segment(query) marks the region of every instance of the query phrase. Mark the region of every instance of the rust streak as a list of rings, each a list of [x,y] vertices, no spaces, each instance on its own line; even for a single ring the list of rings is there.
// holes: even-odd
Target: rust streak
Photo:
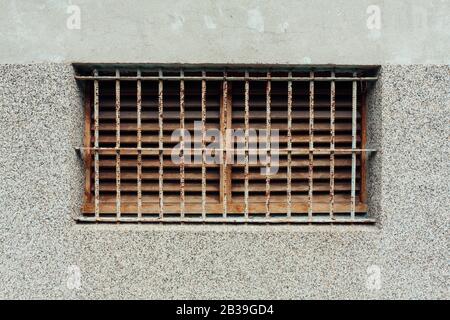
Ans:
[[[202,188],[202,217],[206,219],[206,166],[205,168],[206,156],[205,144],[206,138],[206,79],[205,81],[206,76],[206,72],[202,70],[202,75],[204,79],[202,80],[201,85],[201,112],[202,118],[201,116],[202,125],[201,129],[202,133],[202,170],[201,174]]]
[[[245,79],[245,114],[244,118],[245,126],[245,157],[244,180],[244,214],[245,218],[248,218],[249,212],[249,154],[249,81]],[[245,73],[246,79],[250,76],[247,70]]]
[[[184,150],[184,137],[185,131],[184,133],[185,127],[185,84],[183,79],[184,75],[184,71],[182,69],[180,72],[180,128],[181,132],[180,143],[180,161],[181,159],[180,168],[180,196],[181,200],[180,205],[180,214],[183,219],[185,212],[185,173]]]
[[[120,73],[118,69],[116,69],[116,77],[117,79],[115,83],[115,106],[116,114],[115,118],[116,124],[116,179],[116,217],[119,219],[121,215],[121,192],[120,185],[121,181],[120,160],[120,101]]]
[[[335,171],[335,156],[334,152],[335,146],[335,91],[335,81],[331,81],[330,98],[330,133],[331,137],[330,142],[330,217],[333,221],[334,217],[334,205],[335,197],[334,193]],[[336,74],[332,71],[332,78]]]
[[[223,163],[222,170],[222,181],[225,181],[222,185],[223,189],[223,217],[226,218],[228,210],[228,201],[227,188],[228,188],[226,179],[227,175],[227,170],[228,160],[226,146],[227,148],[227,131],[228,107],[227,103],[228,95],[228,83],[226,79],[228,73],[224,72],[223,91],[223,111],[222,124],[223,128],[222,133],[222,138],[221,140],[222,144],[221,149],[222,147],[222,159]]]
[[[142,150],[141,152],[142,144],[142,127],[141,120],[142,98],[142,87],[141,80],[137,80],[137,142],[138,154],[137,163],[137,188],[138,208],[137,206],[138,212],[138,217],[141,218],[142,216]],[[141,71],[140,70],[136,71],[139,78],[141,75]]]
[[[94,199],[95,213],[95,217],[98,221],[100,212],[99,205],[100,207],[99,198],[99,152],[94,150]],[[97,148],[99,147],[99,84],[98,80],[94,80],[94,147]],[[94,76],[98,76],[98,71],[94,69]]]
[[[357,81],[353,81],[352,84],[352,149],[356,149],[356,136],[357,106],[356,102],[357,94]],[[355,218],[355,209],[356,205],[355,196],[355,191],[356,169],[356,153],[352,150],[352,155],[351,178],[351,219],[354,220]],[[357,76],[356,72],[352,75],[355,77]]]
[[[266,149],[267,147],[266,156],[266,187],[265,194],[266,200],[265,199],[266,214],[266,218],[270,217],[270,183],[271,161],[271,103],[271,82],[272,81],[268,80],[266,86]],[[267,76],[270,79],[271,74],[268,71]]]
[[[163,186],[164,182],[163,181],[164,167],[163,165],[164,161],[163,130],[163,79],[162,81],[163,74],[160,68],[159,73],[160,79],[158,83],[158,122],[159,130],[158,141],[159,165],[158,180],[159,188],[158,186],[159,191],[158,195],[159,199],[159,217],[163,219],[164,213],[164,195]]]
[[[313,212],[313,164],[314,158],[313,154],[314,146],[314,81],[315,80],[311,80],[309,90],[309,151],[308,178],[309,185],[308,194],[308,217],[310,221],[314,217],[312,216]],[[314,79],[314,72],[310,72],[310,79]]]
[[[291,188],[292,178],[292,154],[290,150],[292,149],[292,82],[290,79],[288,82],[288,129],[287,136],[288,134],[287,150],[288,148],[287,155],[287,212],[287,216],[291,218],[292,210],[292,192]],[[292,79],[292,72],[289,72],[288,77]]]

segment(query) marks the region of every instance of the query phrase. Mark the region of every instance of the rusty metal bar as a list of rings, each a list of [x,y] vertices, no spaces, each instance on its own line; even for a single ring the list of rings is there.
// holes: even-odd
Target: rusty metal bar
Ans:
[[[249,80],[247,80],[249,76],[249,72],[245,71],[246,80],[245,81],[245,95],[244,99],[245,109],[244,121],[245,125],[245,155],[244,182],[244,214],[245,218],[249,218]]]
[[[354,81],[375,81],[379,78],[375,77],[308,77],[292,77],[290,81],[298,82],[323,81]],[[289,79],[286,77],[272,77],[269,79],[266,77],[242,77],[232,76],[227,78],[228,81],[269,81],[267,80],[276,81],[286,81]],[[165,76],[162,80],[171,81],[201,81],[204,77],[194,76]],[[80,76],[79,75],[75,76],[75,80],[94,80],[109,81],[116,80],[116,77],[112,76]],[[125,76],[121,77],[121,81],[135,81],[139,79],[149,81],[154,80],[156,81],[160,79],[159,76],[143,76],[139,77],[131,76]],[[209,76],[204,80],[209,81],[222,81],[224,77],[216,76]]]
[[[97,221],[100,217],[99,188],[99,153],[96,149],[94,152],[94,197],[95,217]],[[99,84],[98,80],[94,80],[94,147],[99,149]],[[98,71],[94,69],[94,76],[98,76]]]
[[[201,173],[202,193],[202,216],[205,220],[206,216],[206,169],[205,165],[206,159],[206,147],[205,143],[206,139],[206,81],[207,80],[203,79],[201,83],[201,116],[202,128],[201,126],[202,134],[202,146],[201,144],[202,152],[202,169]],[[202,70],[202,76],[206,79],[206,72]]]
[[[334,220],[334,208],[335,196],[334,191],[335,193],[334,187],[335,179],[334,181],[335,171],[335,151],[334,153],[335,145],[335,106],[336,108],[335,101],[335,81],[333,80],[330,85],[331,85],[330,90],[330,133],[331,137],[330,142],[330,189],[330,218]],[[336,72],[332,72],[332,76],[333,78]]]
[[[120,99],[120,73],[118,69],[116,69],[116,77],[117,79],[115,83],[115,107],[116,115],[115,113],[116,133],[116,217],[120,219],[121,213],[121,179],[120,156]]]
[[[115,92],[115,108],[116,138],[116,217],[120,219],[121,213],[121,183],[120,150],[120,103],[121,105],[120,98],[120,73],[118,69],[116,69],[116,73]]]
[[[312,150],[314,149],[314,143],[313,139],[314,135],[314,80],[311,80],[309,84],[309,147],[310,151],[309,153],[308,176],[308,182],[309,186],[308,193],[308,217],[311,221],[313,217],[313,162],[314,158]],[[310,78],[314,79],[314,72],[310,72]]]
[[[163,82],[162,77],[163,79],[163,73],[160,68],[159,73],[160,79],[158,83],[158,124],[159,128],[158,143],[159,167],[158,182],[159,188],[158,186],[159,208],[160,208],[159,215],[160,218],[163,218],[164,214],[164,202],[163,179],[164,167],[163,163],[164,159],[163,132]]]
[[[224,164],[222,167],[222,175],[224,180],[223,187],[223,217],[226,218],[228,209],[228,201],[229,201],[227,193],[228,192],[227,169],[228,164],[227,145],[228,141],[227,140],[227,131],[228,113],[227,115],[228,109],[228,89],[227,74],[228,73],[224,72],[223,87],[223,92],[222,96],[223,100],[223,121],[222,126],[223,124],[222,140],[221,138],[222,144],[222,160]]]
[[[343,218],[337,218],[332,221],[329,217],[325,218],[319,218],[317,217],[312,221],[307,218],[294,216],[289,218],[283,217],[278,218],[272,217],[269,218],[263,217],[237,218],[207,217],[206,222],[211,223],[229,223],[233,224],[250,223],[273,224],[350,224],[364,224],[364,225],[376,223],[376,219],[370,218],[357,218],[353,219]],[[135,218],[122,217],[118,220],[121,222],[128,223],[136,223],[140,222],[147,223],[159,223],[163,222],[170,223],[204,223],[206,219],[191,217],[180,218],[164,217],[163,219],[157,218],[145,217],[139,219]],[[99,219],[83,216],[77,218],[78,221],[87,223],[98,222],[117,222],[116,218],[101,217]]]
[[[184,72],[182,69],[180,72],[180,128],[181,132],[180,143],[180,161],[181,159],[180,168],[180,196],[181,200],[180,205],[180,214],[183,219],[185,212],[185,173],[184,150],[184,137],[185,131],[184,133],[185,127],[185,86],[183,78],[184,76]]]
[[[292,151],[291,153],[292,145],[292,88],[292,82],[290,79],[288,82],[288,128],[287,134],[288,136],[287,146],[288,150],[287,155],[287,216],[291,218],[292,210],[292,188],[291,184],[292,180]],[[289,72],[288,77],[292,79],[292,72]]]
[[[118,69],[116,69],[116,73],[115,90],[115,120],[116,140],[116,148],[120,148],[120,103],[121,105],[120,96],[120,73]]]
[[[141,80],[137,80],[137,148],[138,152],[137,159],[137,194],[138,206],[137,204],[138,212],[138,218],[142,218],[142,149],[141,151],[142,145],[142,125],[141,121],[142,99],[142,87]],[[139,69],[137,72],[138,77],[141,75],[141,71]]]
[[[266,144],[265,144],[268,149],[266,152],[266,188],[265,193],[266,201],[265,205],[266,209],[266,217],[269,218],[270,216],[270,185],[271,163],[271,82],[272,81],[268,80],[266,86]],[[268,71],[267,76],[270,79],[271,74]]]
[[[357,119],[357,81],[353,81],[352,86],[352,149],[356,149]],[[355,208],[356,204],[355,197],[355,191],[356,169],[356,153],[352,152],[351,178],[351,219],[354,220],[355,218]],[[356,78],[357,75],[356,72],[352,75]]]
[[[358,148],[354,149],[348,148],[335,148],[334,150],[327,148],[326,149],[320,148],[308,149],[310,148],[280,148],[275,151],[275,153],[272,149],[272,154],[287,154],[289,153],[297,155],[308,155],[309,153],[318,154],[329,154],[332,152],[336,154],[350,154],[353,152],[357,153],[370,152],[377,152],[377,149],[364,149]],[[75,150],[85,150],[98,151],[101,153],[108,153],[108,151],[114,151],[118,149],[113,147],[101,147],[97,148],[93,147],[76,147]],[[154,155],[158,155],[160,148],[146,148],[142,147],[141,150],[143,154]],[[122,154],[128,152],[136,151],[136,148],[131,148],[123,147],[119,149]],[[258,149],[249,148],[248,151],[256,153],[259,151],[265,151],[262,148]],[[191,151],[194,152],[201,152],[202,148],[192,148]],[[170,148],[163,148],[163,151],[170,153],[173,150]],[[217,148],[216,151],[227,151],[227,149]]]

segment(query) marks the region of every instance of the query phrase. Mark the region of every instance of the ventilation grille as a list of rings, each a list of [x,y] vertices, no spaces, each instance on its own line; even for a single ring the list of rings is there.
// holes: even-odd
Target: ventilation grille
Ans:
[[[366,153],[372,150],[365,149],[365,89],[367,81],[376,80],[370,70],[360,69],[349,70],[331,69],[292,70],[260,69],[226,69],[114,68],[78,68],[77,79],[86,82],[86,123],[84,153],[86,172],[85,200],[80,221],[183,222],[304,222],[308,223],[321,222],[374,222],[367,215],[365,180]],[[218,142],[212,135],[222,133],[222,140],[212,152],[217,162],[204,161],[212,142]],[[180,136],[176,131],[184,128],[189,134],[192,145],[180,143]],[[258,146],[256,137],[270,137],[271,145]],[[226,134],[232,129],[231,134],[242,134],[240,139]],[[186,155],[174,161],[180,153]],[[274,174],[267,174],[266,169],[271,169]]]

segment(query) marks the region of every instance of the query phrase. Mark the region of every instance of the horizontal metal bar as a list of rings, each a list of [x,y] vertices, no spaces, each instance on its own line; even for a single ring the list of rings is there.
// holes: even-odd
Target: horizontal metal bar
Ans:
[[[255,149],[249,148],[248,151],[251,152],[262,152],[270,150],[272,154],[275,154],[291,152],[293,154],[325,153],[326,154],[333,152],[336,153],[350,153],[354,152],[358,153],[365,152],[377,152],[377,149],[348,149],[338,148],[334,149],[298,148],[291,148],[269,149],[263,148]],[[144,147],[138,148],[139,147],[131,148],[123,147],[119,148],[113,147],[77,147],[74,149],[84,151],[84,150],[99,151],[134,151],[153,152],[157,155],[161,151],[172,151],[174,148],[148,148]],[[235,149],[231,148],[229,149],[215,148],[211,151],[226,151],[243,152],[245,149]],[[200,148],[191,148],[187,151],[196,152],[200,152],[204,149]]]
[[[74,79],[81,80],[92,80],[113,81],[111,80],[130,81],[144,80],[151,81],[163,80],[170,81],[177,81],[181,80],[190,81],[200,81],[204,80],[209,81],[220,81],[224,80],[231,81],[265,81],[269,80],[274,81],[356,81],[376,81],[378,77],[272,77],[270,78],[265,76],[263,77],[238,77],[204,76],[206,77],[198,76],[161,76],[163,77],[155,76],[125,76],[121,77],[109,76],[80,76],[76,75]]]
[[[317,72],[334,70],[337,72],[348,72],[374,70],[378,69],[381,65],[371,64],[335,64],[329,63],[323,64],[306,64],[284,63],[203,63],[166,63],[156,62],[152,63],[144,62],[131,62],[121,63],[119,62],[107,63],[100,61],[85,62],[75,61],[72,64],[76,70],[82,70],[88,72],[95,68],[101,71],[112,71],[118,67],[122,71],[132,71],[138,68],[146,72],[156,72],[160,69],[167,71],[176,71],[182,68],[186,71],[200,71],[204,70],[208,71],[219,72],[226,71],[231,72],[243,70],[248,70],[252,72],[280,71],[305,72],[313,70]]]
[[[210,217],[206,216],[206,218],[198,217],[186,217],[181,218],[177,217],[168,217],[166,216],[162,218],[156,217],[144,217],[140,218],[134,217],[123,217],[118,218],[112,217],[98,217],[100,218],[81,216],[76,219],[80,222],[113,222],[136,223],[206,223],[231,223],[240,224],[244,223],[255,224],[333,224],[373,224],[377,221],[373,218],[361,217],[356,217],[352,219],[345,217],[335,217],[333,220],[328,217],[314,217],[310,220],[306,214],[304,217],[297,217],[293,216],[289,217],[281,217],[271,216],[270,218],[262,217],[255,217],[249,216],[248,218],[242,217],[236,217],[228,216],[227,218],[219,217]]]

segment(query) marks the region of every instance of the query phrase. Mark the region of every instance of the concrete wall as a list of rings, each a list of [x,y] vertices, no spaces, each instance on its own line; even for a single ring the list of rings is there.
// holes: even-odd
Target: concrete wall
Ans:
[[[112,0],[37,0],[12,1],[0,0],[0,62],[24,63],[45,61],[58,62],[143,62],[254,63],[373,64],[450,63],[450,23],[449,16],[450,0],[397,0],[393,1],[373,0],[286,0],[280,1],[236,0],[180,0],[176,1],[158,0],[134,0],[130,1]],[[69,5],[76,5],[80,12],[80,29],[68,29],[67,24],[73,27],[75,9]],[[380,14],[379,26],[374,19],[378,9]]]
[[[449,159],[450,69],[448,62],[449,30],[444,19],[449,10],[449,1],[396,2],[332,1],[288,1],[279,9],[269,1],[185,2],[142,2],[130,6],[118,1],[71,1],[81,7],[81,30],[66,29],[67,3],[59,1],[0,1],[1,20],[0,78],[0,298],[372,298],[448,298]],[[82,163],[73,148],[82,144],[83,117],[82,98],[70,63],[76,61],[92,62],[291,63],[382,64],[378,82],[369,90],[369,144],[381,150],[370,161],[369,191],[371,212],[379,220],[375,226],[235,226],[203,225],[79,225],[71,218],[80,211],[83,183]],[[380,4],[383,24],[377,35],[366,28],[367,4]],[[427,24],[423,31],[414,33],[401,22],[413,23],[416,12],[426,12]],[[371,281],[379,269],[381,282],[379,288]],[[80,288],[73,288],[77,274],[73,271],[80,270]]]

